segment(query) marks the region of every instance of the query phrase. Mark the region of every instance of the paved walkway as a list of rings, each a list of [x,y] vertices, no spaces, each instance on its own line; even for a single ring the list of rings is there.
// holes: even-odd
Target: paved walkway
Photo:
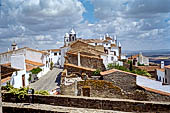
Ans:
[[[56,68],[52,68],[54,69],[50,71],[39,79],[39,80],[35,82],[30,84],[29,87],[34,89],[37,90],[45,90],[50,91],[56,87],[57,83],[58,80],[59,82],[59,80],[57,76],[59,76],[61,74],[62,70],[63,69]]]
[[[4,102],[3,101],[2,106],[7,107],[22,108],[29,109],[27,108],[36,109],[45,110],[49,112],[52,111],[62,112],[67,113],[67,112],[70,113],[134,113],[132,112],[125,112],[119,111],[105,110],[95,109],[81,108],[69,107],[57,106],[42,104],[37,104],[21,103],[12,103]]]

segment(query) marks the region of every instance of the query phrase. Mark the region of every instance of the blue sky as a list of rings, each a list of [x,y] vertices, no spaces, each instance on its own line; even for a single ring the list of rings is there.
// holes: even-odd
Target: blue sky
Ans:
[[[81,38],[98,38],[105,35],[107,32],[112,38],[115,34],[121,43],[123,50],[149,50],[166,49],[170,49],[170,4],[170,0],[1,0],[2,2],[0,22],[0,52],[7,51],[13,41],[17,42],[18,46],[21,47],[27,46],[32,48],[47,49],[57,48],[62,47],[65,33],[70,31],[72,27],[76,30],[77,36]]]

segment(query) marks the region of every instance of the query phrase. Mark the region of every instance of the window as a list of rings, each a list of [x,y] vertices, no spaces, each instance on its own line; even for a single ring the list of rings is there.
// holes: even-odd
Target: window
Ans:
[[[57,53],[54,53],[54,56],[57,56]]]
[[[167,70],[165,68],[165,75],[167,75]]]
[[[97,43],[94,44],[97,45]]]
[[[112,62],[114,59],[114,57],[111,57]]]
[[[165,83],[167,83],[167,78],[165,78]]]
[[[61,55],[61,52],[59,52],[59,55]]]

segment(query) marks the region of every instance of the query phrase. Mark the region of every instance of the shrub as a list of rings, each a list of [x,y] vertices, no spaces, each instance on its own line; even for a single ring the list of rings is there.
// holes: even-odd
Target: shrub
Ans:
[[[94,74],[92,75],[96,76],[100,76],[100,72],[102,72],[98,69],[92,73]]]
[[[36,68],[35,68],[31,70],[32,74],[37,74],[42,71],[42,69],[38,67]]]
[[[144,64],[140,64],[138,61],[138,66],[146,66]]]
[[[35,94],[45,95],[49,95],[48,91],[44,90],[38,90],[40,91],[35,91]]]
[[[109,70],[114,68],[115,64],[111,63],[110,62],[107,66],[107,70],[108,68]]]
[[[50,64],[50,70],[54,69],[53,68],[54,63],[52,61]]]

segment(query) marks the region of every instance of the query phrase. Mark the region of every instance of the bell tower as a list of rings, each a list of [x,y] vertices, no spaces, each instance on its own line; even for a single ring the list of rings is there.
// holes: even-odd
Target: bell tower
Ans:
[[[76,41],[76,33],[72,27],[72,31],[71,29],[69,36],[69,40],[70,42],[75,41]]]
[[[11,46],[12,46],[12,51],[19,49],[18,48],[16,43],[14,42],[16,41],[14,41]]]

